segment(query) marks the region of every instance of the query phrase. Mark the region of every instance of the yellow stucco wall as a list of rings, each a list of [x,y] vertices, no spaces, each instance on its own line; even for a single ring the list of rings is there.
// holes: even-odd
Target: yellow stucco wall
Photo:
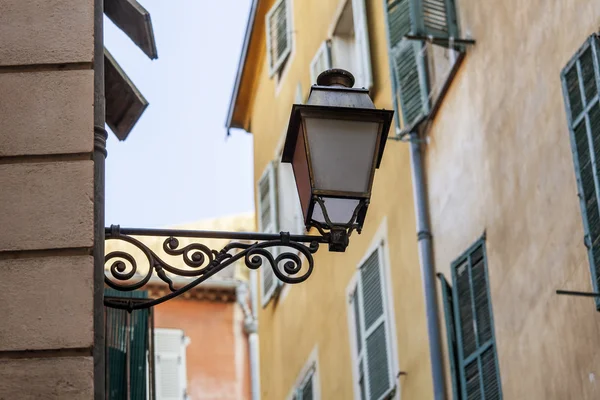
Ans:
[[[436,268],[450,278],[449,264],[486,231],[490,286],[504,399],[600,399],[600,354],[598,343],[600,336],[600,318],[591,299],[557,296],[555,289],[591,291],[589,266],[583,240],[583,231],[559,72],[589,35],[600,27],[600,8],[597,2],[588,0],[554,1],[532,1],[504,0],[499,3],[459,0],[462,32],[468,32],[478,41],[467,56],[428,135],[426,159]]]
[[[366,254],[375,234],[382,225],[387,225],[386,246],[389,252],[397,353],[400,369],[409,375],[401,378],[399,395],[404,399],[430,399],[432,394],[425,315],[416,242],[415,223],[408,148],[406,143],[388,141],[380,169],[376,173],[372,199],[363,233],[352,237],[346,253],[328,253],[325,245],[315,257],[315,272],[305,283],[291,287],[284,298],[273,302],[259,312],[261,383],[262,399],[285,399],[314,347],[318,345],[319,379],[322,399],[350,399],[354,397],[352,375],[351,351],[347,311],[348,300],[346,290],[357,269],[357,265]],[[275,159],[275,153],[288,121],[298,81],[302,84],[305,97],[310,87],[309,65],[320,44],[325,39],[340,2],[336,0],[292,0],[294,47],[282,78],[281,87],[276,89],[276,80],[268,77],[266,58],[263,52],[255,81],[249,122],[254,139],[254,178],[257,182],[269,161]],[[382,1],[367,1],[372,66],[374,83],[371,95],[377,107],[392,109],[390,80],[384,14]]]

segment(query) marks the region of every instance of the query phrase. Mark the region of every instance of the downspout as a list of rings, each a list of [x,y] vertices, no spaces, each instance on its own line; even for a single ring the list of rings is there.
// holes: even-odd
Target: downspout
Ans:
[[[259,359],[258,322],[256,316],[258,300],[257,300],[255,287],[256,281],[256,271],[250,270],[250,291],[246,283],[241,283],[237,288],[237,300],[244,313],[244,330],[248,337],[249,360],[251,391],[251,400],[260,400],[260,384]],[[250,292],[250,308],[248,305],[248,292]]]
[[[445,382],[443,370],[443,359],[440,326],[438,318],[438,307],[435,282],[435,272],[432,248],[432,236],[430,226],[422,150],[422,140],[415,128],[410,135],[410,152],[413,187],[415,206],[419,256],[426,310],[426,314],[432,378],[435,400],[446,400]]]
[[[93,281],[93,325],[94,395],[94,400],[105,400],[105,346],[104,307],[103,303],[104,297],[104,282],[105,238],[104,234],[105,218],[105,166],[107,133],[105,129],[105,102],[104,59],[103,26],[104,0],[94,0],[94,52],[93,59],[94,81],[94,148],[93,152],[94,174],[94,243],[93,254],[94,258]]]

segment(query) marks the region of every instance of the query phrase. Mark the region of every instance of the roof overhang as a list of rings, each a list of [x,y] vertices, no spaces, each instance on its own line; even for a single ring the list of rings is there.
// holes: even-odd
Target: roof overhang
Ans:
[[[252,46],[252,39],[256,37],[256,25],[258,14],[260,0],[252,0],[245,34],[241,53],[235,78],[235,81],[228,109],[226,122],[227,136],[231,128],[239,128],[248,130],[245,121],[244,115],[247,110],[248,102],[244,104],[240,104],[240,94],[245,86],[249,84],[248,79],[247,63]],[[247,109],[241,110],[242,107]]]

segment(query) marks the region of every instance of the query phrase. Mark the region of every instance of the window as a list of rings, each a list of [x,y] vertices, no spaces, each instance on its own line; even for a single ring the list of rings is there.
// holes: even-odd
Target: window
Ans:
[[[442,283],[442,288],[450,364],[452,376],[454,399],[502,400],[501,383],[498,364],[488,277],[484,240],[480,240],[451,265],[454,291],[442,275],[438,275]]]
[[[163,400],[176,400],[187,399],[186,354],[187,339],[182,330],[172,329],[155,329],[154,333],[155,355],[155,368],[156,372],[155,381],[157,398]]]
[[[427,116],[431,109],[431,100],[442,93],[441,88],[452,75],[452,70],[456,61],[455,52],[460,47],[452,45],[452,39],[458,36],[458,28],[454,0],[384,0],[386,16],[387,33],[394,107],[396,112],[396,126],[398,132],[401,126],[405,128],[414,126],[422,117]],[[422,37],[432,37],[448,40],[439,42],[443,46],[453,48],[440,52],[421,41],[407,40],[404,36],[413,34]]]
[[[315,398],[313,388],[313,383],[314,369],[311,369],[301,385],[297,390],[294,400],[312,400]]]
[[[576,176],[585,236],[584,244],[587,248],[594,293],[600,290],[599,282],[600,276],[598,269],[600,265],[600,215],[599,206],[600,180],[596,157],[600,154],[600,114],[599,91],[600,73],[598,56],[600,56],[599,37],[595,34],[590,36],[562,71],[561,75]],[[600,299],[596,298],[596,306],[600,311]]]
[[[292,46],[291,23],[291,14],[289,0],[278,0],[266,14],[266,32],[267,50],[269,69],[269,76],[272,77],[281,70],[284,64],[291,52]]]
[[[392,360],[395,356],[391,349],[391,334],[389,312],[388,298],[384,285],[385,281],[383,271],[383,248],[380,244],[360,266],[357,276],[357,282],[350,294],[350,306],[348,312],[351,328],[351,335],[354,339],[353,343],[355,387],[355,397],[364,400],[371,400],[390,399],[394,394],[396,390],[393,364]]]
[[[259,223],[259,231],[266,233],[277,233],[279,228],[278,223],[276,168],[273,162],[270,162],[258,182],[258,202],[257,200],[259,215],[258,221]],[[260,269],[261,285],[261,295],[263,307],[267,305],[270,300],[274,296],[279,285],[279,281],[268,263],[263,263]],[[271,250],[272,253],[276,250]],[[274,258],[277,255],[273,254]]]
[[[311,63],[311,81],[315,84],[318,74],[329,67],[345,69],[352,72],[355,77],[355,87],[361,87],[370,88],[372,85],[372,76],[367,18],[365,4],[365,0],[347,0],[339,11],[331,33],[331,39],[323,43],[322,48],[327,46],[329,60],[327,68],[323,68],[313,72],[313,67]]]
[[[139,399],[154,399],[154,392],[148,385],[151,381],[150,376],[154,370],[153,364],[152,347],[149,343],[153,323],[152,314],[152,308],[148,309],[136,310],[132,312],[106,307],[105,312],[106,363],[106,398],[112,400],[119,400],[124,398]],[[147,292],[141,291],[123,292],[106,288],[105,297],[117,297],[136,302],[147,298]]]
[[[315,346],[311,352],[308,359],[298,375],[295,384],[286,398],[288,400],[320,400],[320,388],[318,368],[318,347]]]
[[[326,41],[322,43],[310,64],[310,75],[312,83],[316,83],[318,75],[322,72],[326,70],[331,68],[331,63],[330,42]]]

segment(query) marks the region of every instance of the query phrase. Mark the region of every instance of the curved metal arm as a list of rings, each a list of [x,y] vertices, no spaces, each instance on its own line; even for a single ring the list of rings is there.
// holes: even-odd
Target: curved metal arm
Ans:
[[[132,245],[143,253],[149,265],[146,274],[135,279],[138,268],[137,262],[130,252],[114,251],[105,256],[105,282],[111,288],[122,291],[134,291],[147,284],[155,273],[158,278],[167,284],[171,292],[165,296],[143,302],[123,300],[105,299],[104,306],[131,311],[151,307],[175,297],[193,288],[233,263],[243,258],[246,266],[251,269],[260,268],[265,260],[276,276],[283,282],[293,284],[305,281],[313,271],[314,261],[312,256],[318,249],[320,243],[329,243],[329,235],[318,236],[308,235],[291,235],[285,232],[274,234],[180,230],[142,229],[121,228],[114,225],[105,231],[106,240],[121,240]],[[166,237],[161,248],[167,255],[181,257],[187,269],[178,268],[166,262],[145,244],[131,235],[139,236]],[[194,243],[181,247],[177,236],[198,239],[226,239],[254,241],[254,243],[231,242],[218,251],[200,243]],[[188,277],[198,277],[182,287],[176,288],[172,280],[167,273]],[[281,253],[275,258],[268,249],[274,247],[286,247],[292,250]],[[302,274],[302,260],[299,256],[298,252],[306,257],[308,265]],[[106,268],[113,259],[108,269]]]

